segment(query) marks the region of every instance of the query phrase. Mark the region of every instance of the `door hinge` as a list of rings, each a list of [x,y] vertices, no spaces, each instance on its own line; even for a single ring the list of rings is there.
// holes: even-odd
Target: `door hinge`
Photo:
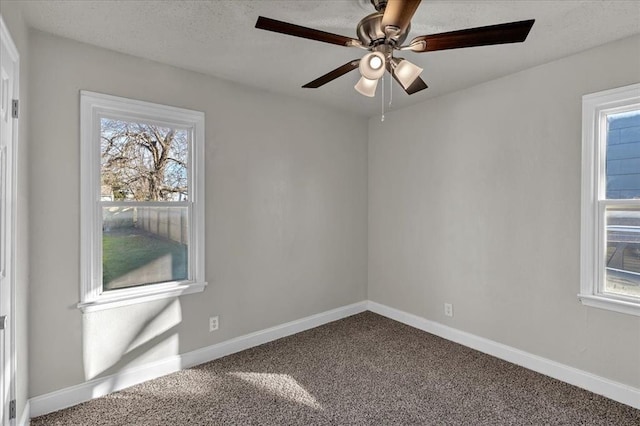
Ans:
[[[19,101],[20,100],[14,99],[12,101],[12,118],[18,118],[19,114]]]
[[[11,400],[9,404],[9,419],[15,419],[16,417],[16,402],[15,400]]]

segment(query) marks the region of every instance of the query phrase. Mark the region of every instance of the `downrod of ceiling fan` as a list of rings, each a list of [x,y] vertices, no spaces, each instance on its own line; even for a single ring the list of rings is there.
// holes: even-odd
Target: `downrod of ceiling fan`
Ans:
[[[370,0],[371,3],[378,12],[383,12],[386,7],[387,3],[387,0]]]

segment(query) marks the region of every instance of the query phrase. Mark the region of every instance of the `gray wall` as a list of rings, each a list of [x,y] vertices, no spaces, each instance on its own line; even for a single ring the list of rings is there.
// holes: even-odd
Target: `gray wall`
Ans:
[[[16,381],[16,393],[17,413],[18,417],[22,416],[28,397],[28,327],[29,323],[28,312],[29,272],[28,266],[29,236],[28,170],[29,160],[27,156],[28,152],[28,105],[29,34],[20,12],[12,3],[0,2],[0,12],[9,30],[20,55],[20,115],[18,133],[17,167],[16,222],[15,236],[16,240],[15,297],[16,349],[17,362]]]
[[[367,120],[297,100],[228,83],[221,80],[33,31],[30,46],[31,121],[30,162],[31,243],[30,397],[44,394],[128,367],[214,344],[234,337],[366,299],[367,192]],[[206,278],[210,285],[203,293],[82,315],[75,305],[79,299],[79,188],[80,182],[79,93],[82,89],[204,111],[206,115]],[[208,316],[220,315],[220,331],[208,332]]]
[[[640,388],[640,317],[581,306],[576,296],[579,291],[581,160],[581,95],[634,83],[640,81],[640,36],[603,46],[392,113],[381,123],[376,116],[369,121],[369,276],[368,293],[370,299],[594,374]],[[454,318],[443,316],[444,302],[454,303]]]

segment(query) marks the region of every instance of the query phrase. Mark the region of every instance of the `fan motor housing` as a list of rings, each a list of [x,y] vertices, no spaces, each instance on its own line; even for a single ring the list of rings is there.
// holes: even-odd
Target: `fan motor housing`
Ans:
[[[394,45],[402,44],[407,37],[410,30],[410,23],[405,32],[388,38],[381,24],[384,13],[380,12],[376,12],[365,17],[358,23],[356,32],[359,39],[364,46],[372,47],[389,42]]]

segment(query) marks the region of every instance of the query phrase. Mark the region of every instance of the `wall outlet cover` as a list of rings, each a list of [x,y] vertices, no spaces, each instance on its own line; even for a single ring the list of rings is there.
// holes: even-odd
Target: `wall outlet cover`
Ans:
[[[453,305],[449,303],[445,303],[444,306],[444,311],[445,315],[449,317],[453,317]]]
[[[219,320],[218,316],[213,316],[209,318],[209,331],[211,332],[216,331],[219,327]]]

